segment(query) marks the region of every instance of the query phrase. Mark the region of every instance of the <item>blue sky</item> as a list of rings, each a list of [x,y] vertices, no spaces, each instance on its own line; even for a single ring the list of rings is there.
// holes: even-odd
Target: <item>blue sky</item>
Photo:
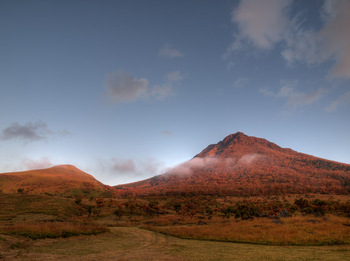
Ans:
[[[248,135],[265,138],[281,146],[316,156],[350,164],[350,36],[348,29],[350,22],[350,0],[306,1],[299,0],[185,1],[34,1],[1,0],[0,8],[0,172],[15,171],[47,167],[58,164],[72,164],[89,173],[106,184],[113,185],[135,181],[162,173],[168,168],[190,159],[211,143],[216,143],[229,134],[241,131]]]

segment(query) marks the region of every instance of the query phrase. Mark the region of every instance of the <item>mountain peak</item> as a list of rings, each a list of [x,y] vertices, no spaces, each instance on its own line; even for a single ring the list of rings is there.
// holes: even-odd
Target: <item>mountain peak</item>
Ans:
[[[59,169],[64,170],[62,169],[67,170],[71,170],[78,171],[76,170],[82,171],[73,165],[68,164],[64,164],[62,165],[57,165],[50,168],[53,169],[57,169],[57,170]]]
[[[228,135],[229,136],[226,136],[222,142],[226,144],[229,143],[234,142],[238,142],[249,139],[249,138],[253,138],[249,136],[248,136],[242,132],[236,132],[236,133]]]
[[[256,152],[257,147],[267,147],[272,148],[281,149],[279,146],[264,139],[246,135],[242,132],[237,132],[227,136],[221,141],[216,144],[211,144],[195,157],[199,157],[214,156],[229,154],[238,154],[243,153]],[[225,155],[228,156],[230,155]]]

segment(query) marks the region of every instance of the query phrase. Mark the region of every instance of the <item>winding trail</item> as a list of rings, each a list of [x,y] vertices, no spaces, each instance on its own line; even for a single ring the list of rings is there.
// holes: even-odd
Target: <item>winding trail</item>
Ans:
[[[2,260],[40,260],[44,261],[57,260],[88,261],[99,260],[113,260],[124,261],[129,260],[138,261],[145,260],[155,261],[159,260],[170,261],[198,260],[202,261],[211,260],[254,260],[258,261],[269,260],[327,260],[331,261],[342,260],[350,260],[350,246],[324,246],[320,247],[272,246],[205,241],[181,239],[134,227],[111,227],[110,232],[94,236],[81,236],[64,239],[50,239],[32,240],[21,238],[6,236],[0,242],[0,253],[2,256]],[[18,248],[9,248],[13,244],[18,244]]]

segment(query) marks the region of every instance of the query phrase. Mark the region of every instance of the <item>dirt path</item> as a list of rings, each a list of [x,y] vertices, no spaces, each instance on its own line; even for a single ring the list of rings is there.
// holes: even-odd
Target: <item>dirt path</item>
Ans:
[[[133,227],[113,227],[109,233],[93,236],[85,236],[73,237],[65,239],[56,239],[32,240],[7,236],[1,236],[0,247],[1,260],[72,260],[76,261],[89,260],[136,260],[154,260],[176,261],[189,260],[277,260],[350,260],[350,246],[320,247],[295,247],[265,246],[246,244],[240,244],[180,239]]]

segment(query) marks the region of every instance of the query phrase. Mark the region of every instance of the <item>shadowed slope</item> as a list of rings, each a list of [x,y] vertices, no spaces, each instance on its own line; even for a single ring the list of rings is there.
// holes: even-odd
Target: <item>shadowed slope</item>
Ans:
[[[0,188],[3,193],[16,193],[19,189],[26,193],[34,194],[45,193],[65,195],[67,196],[82,193],[88,194],[93,193],[101,194],[102,193],[109,193],[113,191],[113,189],[96,180],[92,175],[86,173],[71,165],[59,165],[51,168],[8,173],[0,174]]]
[[[264,139],[248,136],[239,132],[228,136],[217,144],[210,145],[192,159],[176,167],[164,174],[139,182],[119,186],[115,187],[124,193],[132,193],[144,195],[156,194],[207,194],[230,195],[253,195],[299,193],[312,193],[349,194],[350,190],[350,165],[326,160],[280,147]]]

